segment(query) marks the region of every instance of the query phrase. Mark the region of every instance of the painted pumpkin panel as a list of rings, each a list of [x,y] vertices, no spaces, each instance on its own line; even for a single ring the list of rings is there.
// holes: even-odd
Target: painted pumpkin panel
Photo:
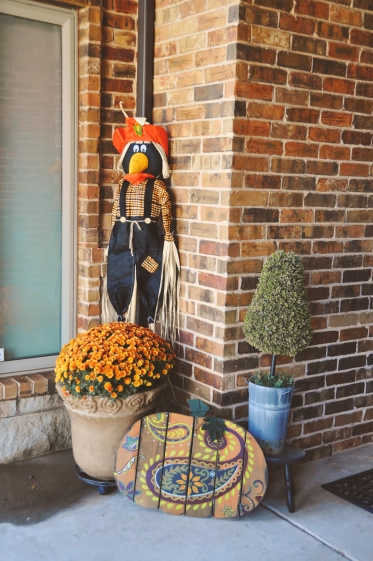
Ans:
[[[130,428],[119,445],[116,459],[115,476],[119,490],[129,499],[140,505],[163,510],[172,514],[202,517],[231,518],[245,515],[256,508],[264,496],[267,485],[267,468],[263,453],[252,435],[233,422],[226,421],[226,430],[221,438],[212,442],[208,431],[202,429],[203,419],[172,413],[156,413],[143,418],[139,432],[140,422]]]

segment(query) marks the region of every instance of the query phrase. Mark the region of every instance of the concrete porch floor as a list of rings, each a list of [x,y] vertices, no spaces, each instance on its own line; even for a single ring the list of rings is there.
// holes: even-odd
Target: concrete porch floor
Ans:
[[[115,492],[101,497],[94,489],[76,478],[71,450],[21,462],[0,466],[0,560],[8,561],[108,561],[113,559],[163,561],[220,561],[246,559],[270,561],[340,561],[347,559],[354,561],[371,561],[373,557],[373,515],[321,489],[320,484],[373,468],[373,444],[298,467],[293,470],[296,489],[294,515],[287,511],[283,471],[270,473],[268,490],[263,504],[251,514],[240,519],[217,520],[177,517],[139,507]]]

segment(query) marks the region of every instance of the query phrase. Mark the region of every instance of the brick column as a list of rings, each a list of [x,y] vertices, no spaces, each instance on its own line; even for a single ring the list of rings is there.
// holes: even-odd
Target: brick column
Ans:
[[[78,145],[79,155],[78,200],[78,330],[85,330],[98,324],[100,309],[99,305],[100,293],[100,256],[98,252],[99,196],[100,189],[99,184],[100,95],[101,87],[101,42],[102,38],[101,23],[102,13],[101,2],[96,2],[97,5],[90,5],[78,11],[79,66],[78,71]]]
[[[137,2],[129,0],[92,0],[90,6],[79,10],[79,206],[78,223],[79,227],[78,300],[78,330],[85,330],[100,323],[100,298],[101,281],[106,272],[106,260],[104,249],[109,241],[111,229],[111,210],[116,187],[119,177],[116,171],[116,165],[119,157],[114,150],[111,140],[114,128],[125,121],[119,107],[119,101],[123,102],[126,111],[131,114],[135,106],[135,96],[134,87],[136,76],[135,56],[136,52],[136,34]]]
[[[316,458],[373,440],[372,332],[372,201],[373,22],[371,0],[346,0],[342,2],[281,0],[171,2],[157,1],[155,61],[155,121],[165,124],[171,138],[171,187],[182,266],[182,325],[178,367],[174,388],[179,404],[192,396],[202,397],[223,415],[245,423],[247,416],[246,376],[269,365],[269,356],[257,353],[242,337],[242,322],[266,257],[277,249],[292,250],[303,256],[315,334],[311,346],[294,358],[280,357],[279,368],[290,372],[297,378],[289,438],[309,449],[308,458]]]
[[[163,2],[156,2],[155,91],[154,122],[166,123],[171,142],[171,196],[174,202],[174,215],[182,268],[181,315],[181,336],[178,348],[179,362],[173,384],[179,407],[191,396],[198,396],[209,402],[222,416],[233,417],[233,410],[224,406],[230,405],[231,393],[236,387],[235,372],[237,368],[236,344],[229,341],[232,330],[237,334],[238,301],[233,292],[238,289],[238,277],[230,259],[238,254],[239,245],[230,239],[229,224],[231,218],[230,198],[232,189],[242,185],[242,174],[232,170],[233,153],[240,148],[233,132],[233,119],[241,107],[235,103],[234,90],[238,69],[237,61],[228,58],[228,47],[236,43],[239,36],[236,2]],[[244,295],[238,297],[243,306],[247,301]],[[243,398],[247,392],[244,388],[241,392]]]

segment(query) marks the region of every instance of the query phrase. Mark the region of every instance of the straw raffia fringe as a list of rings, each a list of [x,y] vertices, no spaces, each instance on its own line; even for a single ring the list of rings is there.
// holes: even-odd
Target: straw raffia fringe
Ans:
[[[101,317],[101,323],[107,323],[114,322],[118,321],[118,315],[111,303],[108,295],[107,288],[107,276],[104,276],[102,283],[102,294]],[[124,321],[136,324],[137,317],[138,295],[137,286],[136,271],[135,273],[134,286],[131,300],[127,310],[122,316]]]
[[[164,244],[162,264],[162,272],[159,295],[157,304],[156,313],[159,312],[158,319],[160,323],[162,337],[169,340],[174,344],[179,331],[179,302],[180,280],[180,263],[178,253],[174,242],[165,240]],[[158,308],[160,297],[162,294],[162,305]]]
[[[101,310],[101,323],[108,323],[112,322],[117,321],[118,315],[112,305],[109,298],[107,290],[107,275],[102,280],[102,287]]]

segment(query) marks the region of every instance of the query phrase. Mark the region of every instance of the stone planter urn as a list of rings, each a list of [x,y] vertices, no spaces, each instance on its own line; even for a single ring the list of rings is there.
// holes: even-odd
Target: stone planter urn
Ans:
[[[62,385],[58,382],[57,390],[69,414],[71,422],[72,444],[74,459],[79,468],[92,478],[105,481],[114,480],[114,466],[115,456],[119,443],[125,433],[137,420],[154,411],[165,390],[166,383],[151,389],[141,391],[123,399],[113,399],[102,397],[94,397],[80,398],[65,394],[62,390]]]

